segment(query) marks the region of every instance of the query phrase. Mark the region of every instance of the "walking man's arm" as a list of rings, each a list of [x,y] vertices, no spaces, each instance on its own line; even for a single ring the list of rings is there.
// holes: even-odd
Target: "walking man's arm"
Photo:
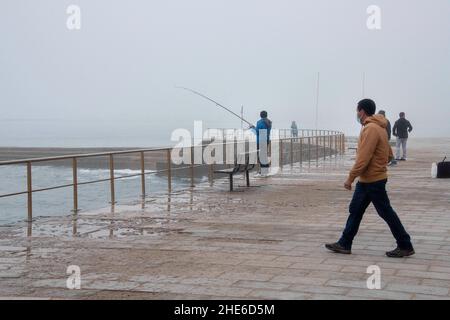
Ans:
[[[408,120],[408,132],[410,132],[414,129],[413,128],[410,122]]]
[[[355,162],[350,172],[347,180],[344,185],[345,189],[351,190],[351,186],[355,179],[363,173],[364,173],[372,158],[377,144],[378,135],[373,129],[369,127],[365,127],[361,134],[360,141]]]

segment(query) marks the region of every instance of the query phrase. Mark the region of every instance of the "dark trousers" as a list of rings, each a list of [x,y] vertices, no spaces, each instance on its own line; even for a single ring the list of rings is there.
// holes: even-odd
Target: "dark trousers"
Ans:
[[[365,212],[370,203],[372,202],[378,214],[388,225],[398,245],[402,249],[412,249],[410,237],[404,228],[398,216],[391,206],[386,190],[386,186],[387,180],[383,180],[371,183],[364,183],[358,182],[355,189],[352,200],[349,207],[350,214],[348,218],[346,226],[339,243],[343,247],[350,250],[352,245],[353,240],[357,233],[362,219]]]

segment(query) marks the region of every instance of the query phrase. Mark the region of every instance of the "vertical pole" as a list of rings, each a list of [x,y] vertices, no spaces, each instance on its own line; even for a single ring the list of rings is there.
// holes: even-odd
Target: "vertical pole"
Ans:
[[[78,188],[77,169],[77,159],[75,156],[72,160],[73,172],[73,212],[76,213],[78,212]]]
[[[316,149],[315,147],[316,151],[316,167],[318,167],[319,153],[319,138],[317,134],[316,137]]]
[[[214,171],[213,173],[214,169],[214,164],[211,163],[209,166],[209,173],[210,185],[213,185],[214,177]]]
[[[328,155],[330,160],[331,160],[332,154],[331,145],[332,137],[330,131],[327,138],[328,142],[327,140]]]
[[[145,180],[145,161],[144,152],[141,152],[140,154],[141,172],[141,191],[142,195],[141,195],[144,200],[146,195]]]
[[[113,205],[116,203],[115,198],[115,189],[114,166],[114,161],[113,154],[110,154],[109,160],[110,170],[110,180],[111,204]]]
[[[191,183],[191,187],[194,187],[194,153],[195,151],[194,146],[191,146],[191,156],[190,173]]]
[[[280,170],[283,170],[283,140],[280,139],[279,142],[280,145],[279,148],[280,149],[279,154]]]
[[[32,235],[32,222],[28,222],[27,225],[27,237],[31,237]],[[31,255],[31,247],[29,246],[27,246],[27,257],[30,253]]]
[[[27,197],[28,217],[28,222],[32,222],[32,171],[31,162],[27,162]]]
[[[167,171],[168,187],[168,191],[171,192],[171,178],[172,180],[171,173],[171,150],[169,149],[167,149]]]
[[[308,165],[310,168],[311,164],[311,139],[308,135]]]
[[[346,135],[342,134],[343,148],[343,152],[344,156],[346,152],[346,147],[345,136]]]
[[[334,139],[334,153],[336,158],[337,158],[338,152],[338,136],[339,135],[335,134]]]
[[[323,155],[325,161],[326,159],[327,154],[326,151],[326,143],[327,135],[326,137],[325,132],[324,130],[324,135],[322,136],[323,144]]]
[[[333,132],[332,135],[330,137],[330,155],[334,156],[332,155],[334,155],[334,150],[333,146],[334,148],[335,136]]]
[[[299,160],[300,164],[301,169],[302,168],[303,158],[303,142],[304,138],[302,137],[300,140],[300,162]]]
[[[331,160],[332,156],[332,148],[331,150],[332,144],[332,136],[330,132],[329,131],[328,140],[328,148],[329,160]]]
[[[320,72],[318,72],[317,76],[317,80],[316,97],[316,104],[315,125],[316,130],[318,127],[318,114],[319,104],[320,86]]]
[[[341,136],[339,133],[337,136],[336,134],[337,143],[336,141],[336,145],[337,151],[336,149],[336,154],[341,154]]]
[[[294,156],[293,149],[293,140],[291,137],[290,144],[290,162],[292,168],[293,166],[293,154]]]

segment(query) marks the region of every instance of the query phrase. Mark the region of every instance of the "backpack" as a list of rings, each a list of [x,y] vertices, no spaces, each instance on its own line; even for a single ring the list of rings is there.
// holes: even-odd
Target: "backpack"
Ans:
[[[439,178],[450,178],[450,163],[448,160],[446,163],[446,157],[445,157],[442,162],[437,163],[437,173],[436,177]]]

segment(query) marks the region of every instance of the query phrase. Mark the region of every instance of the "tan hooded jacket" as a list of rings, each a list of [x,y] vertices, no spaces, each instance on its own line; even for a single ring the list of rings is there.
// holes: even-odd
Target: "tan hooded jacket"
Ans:
[[[359,138],[357,153],[355,162],[349,174],[349,181],[353,182],[358,176],[361,183],[369,183],[387,179],[387,165],[390,159],[393,158],[393,153],[388,141],[387,130],[386,132],[387,121],[383,115],[376,114],[365,119],[363,130],[362,128]]]

